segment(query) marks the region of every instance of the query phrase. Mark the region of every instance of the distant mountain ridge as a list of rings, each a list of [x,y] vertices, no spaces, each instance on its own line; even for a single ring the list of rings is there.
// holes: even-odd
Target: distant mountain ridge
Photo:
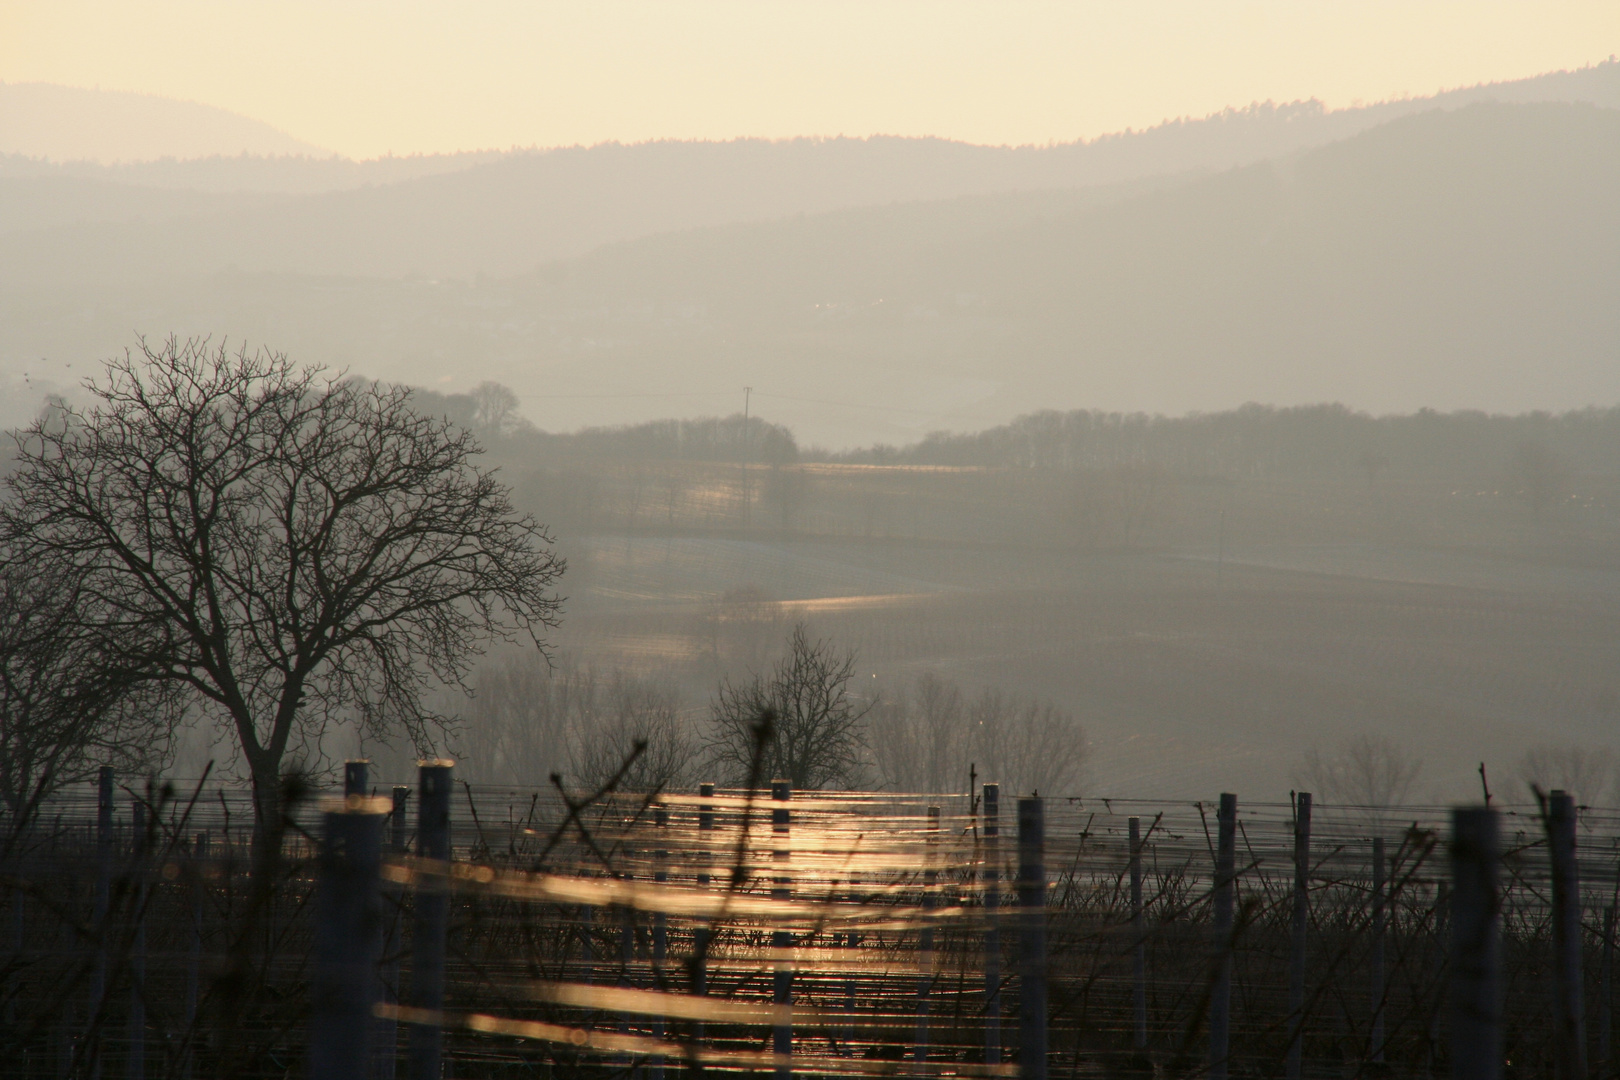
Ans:
[[[135,265],[143,275],[235,268],[253,272],[432,278],[512,274],[638,237],[731,223],[755,222],[849,208],[1022,191],[1073,189],[1222,170],[1307,150],[1409,114],[1484,100],[1560,100],[1620,107],[1620,64],[1610,61],[1589,68],[1355,109],[1325,111],[1319,103],[1263,104],[1080,143],[1043,147],[982,147],[946,140],[893,137],[612,144],[534,152],[393,158],[371,162],[245,157],[150,163],[112,168],[51,166],[16,158],[0,158],[0,234],[58,228],[70,231],[16,243],[46,248],[40,274],[120,273]],[[188,200],[160,190],[189,185],[209,196]],[[76,265],[60,266],[63,251],[83,255]]]
[[[1253,104],[1200,117],[1179,117],[1149,127],[1044,147],[980,147],[1044,164],[1014,168],[1009,177],[1015,187],[1105,183],[1147,175],[1231,167],[1342,138],[1403,115],[1433,107],[1452,108],[1487,100],[1520,103],[1549,101],[1580,102],[1620,109],[1620,65],[1614,58],[1584,68],[1437,92],[1433,95],[1331,110],[1315,100]],[[726,142],[657,141],[646,143],[413,155],[356,161],[308,148],[246,151],[234,145],[188,155],[169,152],[108,158],[99,154],[51,155],[22,150],[8,142],[7,128],[27,122],[28,105],[18,92],[60,91],[75,100],[101,94],[116,111],[133,98],[190,112],[200,109],[232,117],[282,140],[291,138],[257,121],[205,106],[159,98],[31,84],[0,84],[0,176],[64,175],[143,186],[222,192],[251,191],[281,194],[310,194],[407,181],[507,160],[556,158],[564,171],[584,154],[681,146],[722,154],[728,145],[861,142],[865,140],[815,139],[768,140],[743,138]],[[914,141],[948,144],[951,140],[923,139]]]
[[[1620,110],[1561,104],[1482,105],[1410,115],[1325,147],[1217,174],[1080,189],[1005,193],[837,210],[632,238],[507,279],[395,279],[213,269],[220,252],[169,247],[153,225],[147,246],[93,249],[65,229],[12,234],[0,249],[0,368],[70,383],[64,364],[117,352],[135,330],[226,333],[370,375],[453,391],[492,377],[515,388],[533,422],[549,430],[732,411],[739,386],[754,386],[756,407],[811,442],[834,446],[910,441],[933,429],[978,429],[1039,408],[1092,408],[1174,413],[1228,409],[1250,400],[1286,405],[1331,401],[1378,413],[1421,409],[1557,410],[1620,403]]]
[[[202,158],[223,154],[323,156],[327,153],[264,122],[212,106],[153,95],[62,86],[48,83],[0,83],[0,153],[59,162],[95,162],[103,165],[168,158]]]

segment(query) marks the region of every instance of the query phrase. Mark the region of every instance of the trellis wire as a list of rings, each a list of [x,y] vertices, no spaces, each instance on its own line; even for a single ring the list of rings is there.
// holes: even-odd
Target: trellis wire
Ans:
[[[367,983],[373,1076],[428,1075],[435,1041],[460,1076],[684,1069],[852,1076],[886,1072],[988,1076],[1038,1066],[1067,1077],[1151,1070],[1285,1071],[1294,1047],[1303,1072],[1427,1074],[1451,1061],[1445,989],[1450,972],[1448,809],[1311,806],[1303,894],[1296,890],[1296,803],[1233,803],[1230,817],[1231,923],[1219,928],[1222,800],[1191,804],[1087,797],[1042,799],[1047,1055],[1027,1061],[1023,1030],[1029,965],[1012,961],[1030,928],[1019,899],[1028,853],[1000,842],[1004,807],[973,795],[712,790],[565,799],[559,792],[454,784],[445,763],[441,796],[365,800],[374,789],[351,771],[345,793],[296,803],[271,891],[254,893],[252,804],[243,790],[213,786],[75,788],[51,800],[0,852],[13,923],[4,990],[8,1076],[129,1075],[134,1051],[147,1076],[275,1075],[305,1068],[315,897],[326,812],[382,814],[377,973]],[[1500,1058],[1532,1074],[1553,1075],[1573,1026],[1597,1076],[1611,1076],[1613,939],[1620,813],[1591,807],[1574,812],[1576,861],[1558,889],[1578,923],[1572,940],[1559,930],[1552,865],[1540,806],[1500,806]],[[1225,1054],[1209,1045],[1224,970],[1230,971]],[[417,815],[442,801],[443,836],[421,849]],[[442,946],[442,1000],[431,995],[434,938]],[[135,803],[146,806],[145,832],[136,831]]]

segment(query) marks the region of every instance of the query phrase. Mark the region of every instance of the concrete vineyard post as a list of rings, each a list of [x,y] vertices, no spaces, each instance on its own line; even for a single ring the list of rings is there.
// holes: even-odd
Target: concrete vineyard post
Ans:
[[[316,900],[312,973],[309,1060],[309,1080],[365,1080],[372,1067],[370,1048],[376,985],[376,968],[381,946],[381,913],[378,881],[384,813],[350,803],[343,810],[326,813]]]
[[[1019,1071],[1023,1080],[1047,1080],[1047,997],[1046,888],[1044,857],[1044,800],[1033,798],[1019,798],[1017,808],[1019,865],[1018,886],[1020,908],[1019,993],[1020,1027]]]
[[[394,853],[403,855],[408,849],[408,804],[411,788],[407,785],[395,785],[392,789],[392,806],[390,816],[390,843]]]
[[[1145,916],[1143,901],[1142,841],[1139,816],[1132,816],[1128,820],[1131,922],[1133,942],[1132,961],[1133,1045],[1138,1051],[1147,1049],[1147,1010]]]
[[[1385,1034],[1386,960],[1385,956],[1387,880],[1384,839],[1379,837],[1372,840],[1372,937],[1370,963],[1370,997],[1372,1008],[1372,1017],[1369,1056],[1371,1063],[1382,1064],[1385,1060]]]
[[[713,855],[711,848],[715,821],[714,804],[704,801],[699,803],[698,818],[699,846],[697,884],[702,891],[710,884]],[[691,974],[693,994],[700,996],[707,994],[707,955],[709,932],[706,926],[700,925],[694,930],[693,943],[695,956]],[[713,798],[715,789],[714,783],[699,784],[699,798],[705,800]],[[704,1037],[704,1026],[700,1021],[694,1028],[696,1038],[700,1040]]]
[[[653,989],[662,990],[664,982],[664,965],[667,953],[667,918],[661,898],[654,916],[652,946],[652,959]],[[668,858],[667,844],[668,812],[666,808],[659,806],[654,809],[654,822],[658,846],[654,849],[654,883],[661,885],[668,882],[667,862]],[[664,1080],[665,1070],[664,1057],[658,1055],[653,1057],[650,1071],[652,1080]],[[654,1024],[653,1036],[662,1043],[666,1035],[666,1024],[664,1016],[656,1016]]]
[[[145,911],[147,900],[146,857],[147,806],[137,797],[131,805],[131,828],[132,878],[131,901],[133,924],[130,948],[130,968],[131,978],[129,1008],[127,1020],[128,1046],[125,1072],[126,1080],[145,1080],[146,1050],[145,1044],[146,1012],[147,941]]]
[[[791,820],[788,806],[792,793],[791,782],[784,780],[772,780],[772,817],[774,882],[771,894],[774,899],[787,901],[792,895],[789,867],[791,860],[790,834]],[[792,938],[787,930],[779,928],[772,935],[772,946],[776,954],[773,995],[773,1004],[780,1010],[787,1010],[792,1004],[793,969],[785,954],[791,947]],[[773,1051],[778,1060],[775,1070],[775,1080],[791,1080],[793,1072],[789,1059],[792,1052],[792,1024],[778,1019],[773,1028]]]
[[[1616,910],[1613,905],[1604,906],[1603,913],[1600,964],[1600,998],[1597,1020],[1599,1026],[1597,1043],[1599,1060],[1597,1064],[1596,1075],[1603,1079],[1613,1074],[1612,1038],[1613,1034],[1615,924]]]
[[[443,1011],[446,940],[448,925],[448,873],[451,856],[450,806],[453,762],[433,759],[419,764],[417,858],[432,864],[430,872],[416,881],[411,1003],[411,1007],[439,1015]],[[409,1040],[409,1080],[442,1080],[443,1027],[437,1015],[424,1022],[411,1025]]]
[[[114,800],[114,769],[103,765],[98,771],[97,784],[98,800],[97,804],[96,847],[97,857],[92,924],[98,940],[91,975],[86,1046],[92,1077],[100,1076],[99,1030],[106,999],[109,959],[106,944],[110,909]]]
[[[1289,973],[1288,1020],[1290,1035],[1285,1067],[1285,1080],[1300,1080],[1302,1067],[1306,961],[1309,918],[1309,888],[1312,793],[1298,792],[1295,802],[1293,863],[1294,873],[1290,935],[1290,966]]]
[[[1466,807],[1453,810],[1451,856],[1452,881],[1450,994],[1452,1075],[1457,1080],[1499,1080],[1502,1068],[1502,1006],[1499,927],[1500,910],[1498,814],[1487,807]]]
[[[391,1006],[399,1005],[400,954],[402,943],[398,913],[404,890],[399,886],[389,886],[387,894],[392,900],[385,914],[382,960],[379,970],[378,1001]],[[398,1041],[398,1023],[392,1016],[377,1018],[373,1063],[373,1080],[395,1080],[397,1073]],[[406,854],[409,833],[407,813],[410,790],[408,785],[394,785],[391,790],[387,847],[388,853],[398,859]]]
[[[1218,832],[1214,882],[1212,940],[1214,964],[1209,1027],[1209,1080],[1226,1080],[1228,1074],[1233,933],[1235,898],[1235,857],[1236,795],[1224,792],[1220,797],[1217,824]]]
[[[1577,815],[1573,796],[1563,791],[1553,791],[1547,800],[1547,825],[1552,886],[1554,969],[1553,991],[1556,1076],[1561,1080],[1584,1080],[1588,1075],[1583,991],[1581,905],[1576,838]]]
[[[1002,1051],[1001,1026],[1001,947],[999,929],[1000,885],[999,818],[999,784],[990,783],[983,786],[984,842],[983,901],[986,925],[984,949],[985,993],[984,1058],[987,1065],[1000,1064]]]
[[[181,1072],[182,1080],[192,1080],[199,1035],[197,1024],[205,930],[205,890],[209,871],[210,835],[204,831],[196,834],[192,855],[193,868],[192,879],[191,943],[186,978],[184,1002],[184,1027]]]
[[[923,920],[919,935],[919,974],[916,993],[916,1022],[913,1059],[920,1066],[928,1060],[929,1035],[929,1000],[934,974],[934,932],[930,918],[936,904],[937,873],[934,863],[940,820],[940,807],[931,805],[927,810],[925,841],[922,906]]]
[[[355,796],[364,797],[368,795],[369,765],[369,759],[352,759],[345,762],[344,769],[344,794],[346,798]]]

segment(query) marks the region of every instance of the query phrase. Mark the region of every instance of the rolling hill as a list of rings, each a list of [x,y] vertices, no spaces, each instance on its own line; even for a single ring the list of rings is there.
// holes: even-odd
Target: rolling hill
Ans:
[[[839,445],[911,438],[933,428],[978,428],[1039,407],[1098,407],[1173,412],[1227,408],[1252,399],[1282,404],[1336,400],[1371,410],[1569,408],[1620,401],[1620,129],[1620,111],[1572,104],[1483,105],[1413,114],[1330,145],[1226,172],[1088,189],[1008,193],[901,203],[699,228],[623,241],[527,273],[472,281],[265,271],[223,249],[187,243],[150,222],[141,244],[96,249],[96,227],[13,233],[0,251],[0,353],[10,369],[94,358],[121,347],[135,330],[230,333],[377,376],[451,388],[494,377],[515,387],[534,421],[551,428],[732,410],[741,385],[754,385],[763,408],[811,441]]]

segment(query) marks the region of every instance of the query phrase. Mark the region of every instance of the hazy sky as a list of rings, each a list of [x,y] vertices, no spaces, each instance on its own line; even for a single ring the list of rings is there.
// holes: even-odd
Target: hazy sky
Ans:
[[[405,0],[140,0],[0,0],[0,81],[40,81],[152,93],[217,105],[265,120],[303,139],[353,156],[625,140],[816,134],[933,134],[986,143],[1066,141],[1256,101],[1317,97],[1336,106],[1581,66],[1620,51],[1620,3],[1610,0],[1527,2],[1372,0],[969,2],[965,0],[615,0],[428,3]]]

